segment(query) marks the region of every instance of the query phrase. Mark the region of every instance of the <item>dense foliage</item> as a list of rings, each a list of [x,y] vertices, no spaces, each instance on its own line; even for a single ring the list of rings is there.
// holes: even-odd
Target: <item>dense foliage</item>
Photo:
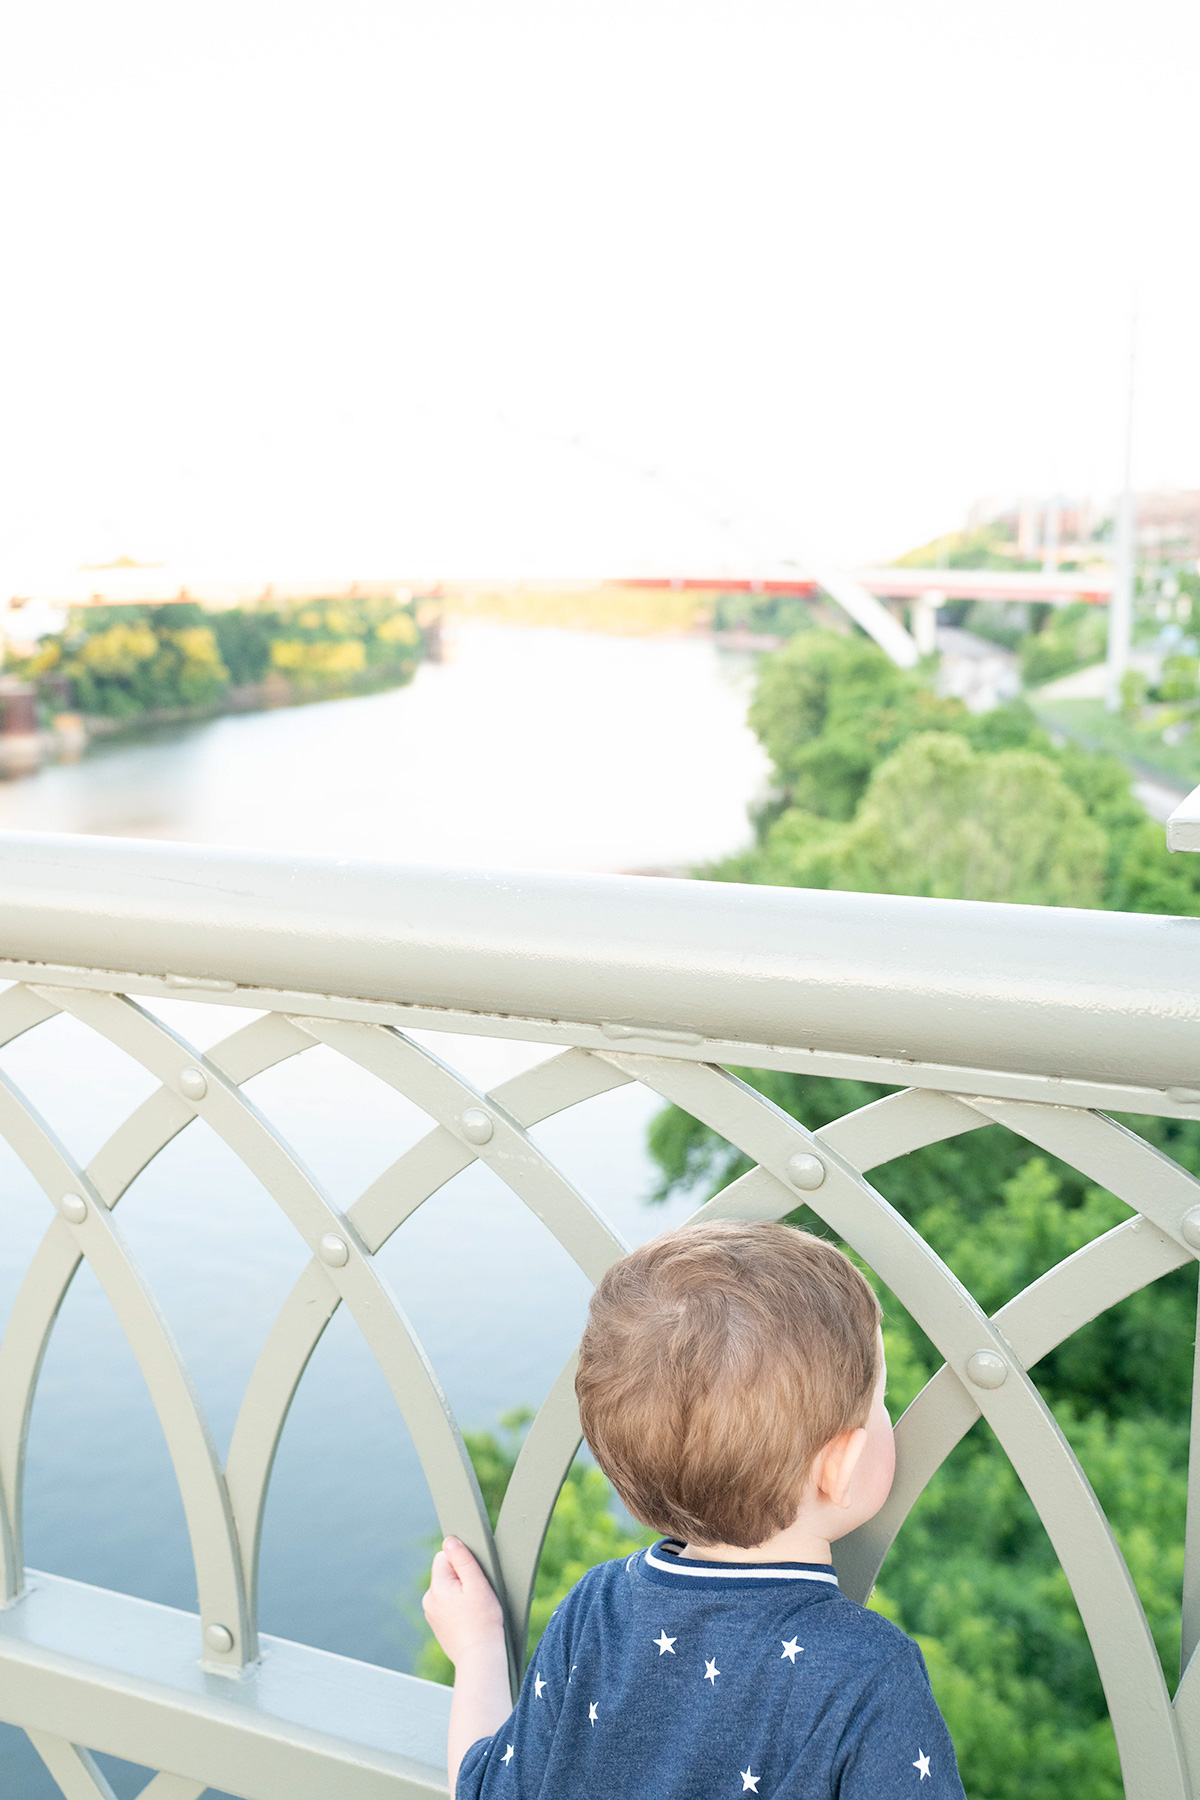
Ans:
[[[741,631],[768,636],[786,638],[811,628],[813,623],[811,603],[806,597],[794,594],[778,594],[735,591],[717,594],[713,604],[712,627],[714,631]]]
[[[973,715],[958,700],[936,697],[920,674],[896,669],[867,641],[811,631],[764,662],[750,718],[776,770],[774,794],[759,815],[754,848],[705,872],[714,879],[1200,915],[1200,872],[1196,858],[1169,855],[1161,827],[1148,820],[1130,791],[1129,773],[1117,759],[1054,743],[1024,702]]]
[[[932,693],[919,675],[898,672],[865,641],[808,631],[764,663],[751,719],[775,766],[776,790],[760,814],[755,847],[704,874],[719,879],[1200,914],[1200,859],[1167,856],[1161,827],[1146,821],[1120,762],[1052,742],[1022,703],[978,717]],[[1122,1782],[1102,1691],[1078,1612],[1044,1531],[1005,1457],[982,1422],[967,1435],[915,1508],[886,1564],[874,1603],[919,1639],[957,1747],[970,1800],[1120,1800]],[[1169,1685],[1177,1679],[1196,1279],[1191,1267],[1166,1277],[1076,1333],[1033,1373],[1105,1507],[1140,1593]],[[991,1312],[1068,1254],[1129,1215],[1123,1203],[997,1124],[922,1150],[873,1172],[872,1179]],[[585,1566],[633,1548],[617,1523],[604,1477],[582,1466],[573,1471],[553,1521],[538,1581],[537,1626]],[[669,1106],[652,1122],[650,1148],[662,1176],[658,1197],[685,1191],[702,1200],[749,1166],[737,1150],[685,1113]],[[813,1130],[889,1091],[863,1082],[741,1070],[742,1077]],[[896,1299],[882,1288],[892,1416],[898,1416],[942,1360]],[[1200,1123],[1139,1119],[1124,1122],[1192,1171],[1200,1174]],[[514,1420],[504,1441],[479,1433],[470,1443],[493,1514],[518,1445]],[[818,1217],[801,1207],[791,1222],[824,1232]],[[432,1646],[422,1670],[447,1675]]]
[[[51,711],[74,708],[88,715],[132,720],[147,713],[219,706],[232,688],[247,688],[273,677],[282,697],[310,697],[377,679],[396,683],[410,677],[420,653],[421,635],[410,606],[387,598],[354,598],[272,607],[263,605],[210,612],[193,603],[76,609],[62,632],[44,637],[31,657],[9,661],[7,672],[35,682]]]

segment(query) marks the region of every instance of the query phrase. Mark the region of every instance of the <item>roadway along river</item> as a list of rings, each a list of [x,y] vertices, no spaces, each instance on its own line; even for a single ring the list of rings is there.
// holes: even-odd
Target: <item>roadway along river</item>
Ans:
[[[682,867],[734,849],[747,838],[746,806],[764,782],[764,761],[744,722],[750,667],[698,640],[631,640],[473,625],[454,634],[445,665],[423,667],[408,690],[230,719],[112,746],[0,790],[0,828],[82,831],[453,862],[634,870]],[[416,1588],[435,1523],[415,1457],[380,1375],[350,1321],[338,1314],[308,1369],[283,1438],[265,1523],[262,1569],[262,1628],[344,1653],[407,1668],[416,1649]],[[46,1360],[30,1432],[26,1554],[30,1565],[188,1608],[196,1604],[182,1513],[148,1397],[103,1296],[85,1268],[68,1296]],[[587,1289],[575,1267],[500,1184],[479,1167],[467,1171],[413,1216],[380,1257],[465,1426],[491,1426],[508,1407],[540,1401],[580,1329]],[[305,1260],[292,1229],[223,1145],[195,1123],[149,1167],[120,1206],[120,1221],[186,1354],[223,1455],[241,1394],[270,1322]],[[344,1204],[427,1128],[416,1110],[320,1048],[249,1084],[255,1098]],[[78,1027],[58,1019],[5,1050],[0,1061],[84,1160],[152,1086],[139,1070]],[[687,1207],[650,1208],[645,1130],[655,1103],[628,1087],[537,1130],[544,1147],[629,1238],[644,1238],[684,1215]],[[0,1307],[6,1312],[51,1210],[6,1148],[0,1145]],[[545,1055],[545,1049],[443,1037],[437,1049],[485,1087]],[[172,1002],[160,1012],[203,1048],[241,1021],[211,1006]]]

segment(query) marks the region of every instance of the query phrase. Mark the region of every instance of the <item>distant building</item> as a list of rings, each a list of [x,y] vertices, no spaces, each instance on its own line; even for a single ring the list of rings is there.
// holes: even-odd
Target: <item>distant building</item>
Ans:
[[[1137,540],[1140,554],[1146,560],[1171,563],[1196,562],[1200,557],[1200,490],[1179,490],[1138,495],[1136,499]]]
[[[1019,498],[984,498],[972,504],[967,517],[967,530],[991,527],[1003,537],[1005,549],[1015,557],[1054,566],[1061,562],[1091,561],[1107,556],[1116,499],[1100,503],[1089,497],[1025,495]],[[1195,563],[1200,559],[1200,490],[1163,490],[1138,494],[1134,499],[1139,559],[1152,562]]]

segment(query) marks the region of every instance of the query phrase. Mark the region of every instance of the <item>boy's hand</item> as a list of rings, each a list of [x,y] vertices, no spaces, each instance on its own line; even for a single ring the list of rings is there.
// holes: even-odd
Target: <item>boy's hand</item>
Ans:
[[[476,1648],[504,1646],[503,1620],[500,1605],[484,1573],[468,1548],[456,1537],[447,1537],[433,1561],[430,1586],[422,1600],[424,1615],[443,1651],[456,1666]]]

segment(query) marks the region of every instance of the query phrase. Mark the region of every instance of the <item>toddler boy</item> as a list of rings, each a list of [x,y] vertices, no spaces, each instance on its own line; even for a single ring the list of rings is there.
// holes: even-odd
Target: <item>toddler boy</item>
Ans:
[[[456,1800],[717,1800],[751,1793],[767,1800],[964,1800],[953,1751],[917,1646],[892,1624],[840,1594],[830,1544],[878,1512],[891,1488],[895,1450],[886,1408],[879,1306],[869,1285],[835,1246],[778,1224],[714,1221],[663,1234],[610,1268],[593,1295],[576,1384],[586,1441],[633,1516],[666,1535],[653,1549],[588,1570],[556,1610],[534,1654],[518,1703],[511,1709],[500,1608],[474,1557],[454,1538],[435,1559],[425,1616],[457,1669],[447,1756]]]

